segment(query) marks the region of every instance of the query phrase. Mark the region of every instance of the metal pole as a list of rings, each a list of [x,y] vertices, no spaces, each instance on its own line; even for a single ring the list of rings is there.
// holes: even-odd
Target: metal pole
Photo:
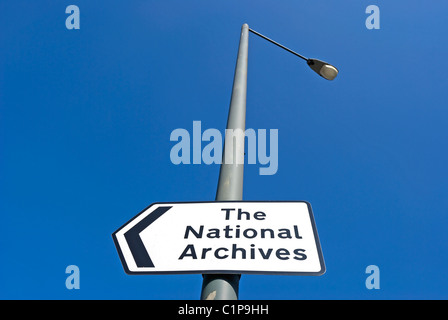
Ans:
[[[233,84],[232,93],[227,124],[226,135],[223,152],[223,158],[221,166],[216,197],[215,201],[237,200],[242,200],[243,186],[244,150],[244,138],[246,111],[247,75],[249,26],[245,23],[242,27]],[[237,300],[240,274],[204,274],[201,296],[201,300]],[[228,135],[230,133],[234,133],[234,135]],[[235,141],[232,136],[236,137]]]

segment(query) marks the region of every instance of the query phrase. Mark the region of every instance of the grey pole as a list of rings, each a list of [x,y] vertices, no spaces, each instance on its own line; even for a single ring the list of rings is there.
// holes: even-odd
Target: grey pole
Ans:
[[[243,24],[241,32],[238,54],[236,65],[231,99],[226,132],[223,154],[223,158],[221,166],[216,197],[215,201],[242,201],[243,185],[244,153],[244,138],[246,110],[247,77],[248,55],[248,43],[249,31],[295,55],[306,61],[310,68],[324,78],[328,80],[334,80],[338,73],[337,68],[323,61],[315,59],[309,59],[274,41],[271,39],[249,28],[248,24]],[[239,282],[241,274],[204,274],[201,296],[201,300],[238,300],[238,295]]]
[[[225,139],[223,153],[223,158],[221,166],[216,197],[215,201],[242,200],[243,190],[244,148],[244,138],[246,110],[247,77],[248,55],[248,48],[249,26],[245,23],[242,27],[235,71]],[[239,280],[241,275],[237,274],[204,274],[201,296],[201,300],[237,300],[238,296]]]

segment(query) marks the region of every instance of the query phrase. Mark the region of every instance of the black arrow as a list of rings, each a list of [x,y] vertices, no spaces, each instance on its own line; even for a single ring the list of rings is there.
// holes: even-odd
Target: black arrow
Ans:
[[[157,219],[173,207],[171,206],[165,206],[163,207],[159,207],[143,219],[132,228],[124,234],[126,240],[136,263],[137,267],[155,267],[149,256],[139,234],[141,232]]]

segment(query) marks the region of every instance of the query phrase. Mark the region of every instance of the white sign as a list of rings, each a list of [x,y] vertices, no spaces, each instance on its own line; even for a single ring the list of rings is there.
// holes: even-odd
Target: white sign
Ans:
[[[230,201],[216,202],[154,203],[148,207],[114,233],[113,238],[126,273],[131,274],[208,273],[288,274],[295,275],[322,275],[325,271],[324,261],[310,204],[303,201],[273,202]]]

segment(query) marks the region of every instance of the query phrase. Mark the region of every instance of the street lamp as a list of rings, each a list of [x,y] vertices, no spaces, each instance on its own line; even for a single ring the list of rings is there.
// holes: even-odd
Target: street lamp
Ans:
[[[247,27],[249,31],[270,42],[301,58],[307,62],[311,69],[324,78],[328,80],[332,80],[336,77],[338,73],[338,69],[330,64],[320,60],[316,59],[309,59],[280,44],[265,36]],[[244,29],[244,24],[243,27]]]
[[[332,80],[338,75],[338,69],[327,63],[317,59],[309,59],[249,28],[248,24],[243,24],[241,33],[233,85],[226,132],[237,130],[245,131],[247,80],[248,48],[248,39],[249,31],[284,49],[306,61],[312,70],[327,80]],[[243,188],[243,173],[244,163],[239,163],[238,159],[244,159],[244,136],[236,141],[236,147],[233,142],[226,139],[224,143],[223,154],[216,196],[216,201],[241,201]],[[202,300],[210,299],[223,300],[234,300],[238,299],[238,291],[240,274],[204,274],[201,295]],[[230,162],[229,157],[225,156],[228,148],[232,148],[232,158]]]

